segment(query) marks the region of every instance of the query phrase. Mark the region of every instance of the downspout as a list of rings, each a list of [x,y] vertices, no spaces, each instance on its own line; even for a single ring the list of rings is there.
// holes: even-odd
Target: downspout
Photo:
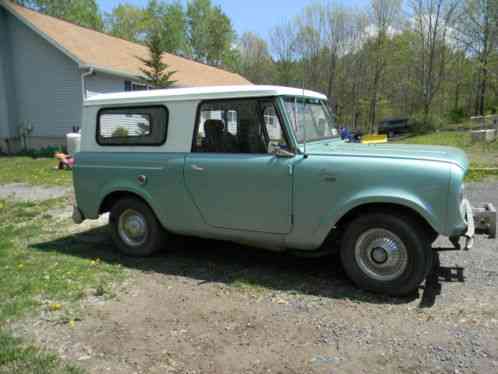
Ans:
[[[87,94],[85,78],[94,74],[94,69],[93,67],[89,67],[87,72],[81,73],[81,82],[82,94],[82,98],[83,102],[87,97]]]

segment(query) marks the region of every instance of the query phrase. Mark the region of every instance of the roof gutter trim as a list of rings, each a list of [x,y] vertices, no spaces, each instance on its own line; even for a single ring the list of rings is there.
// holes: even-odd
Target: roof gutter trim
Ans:
[[[90,64],[79,64],[79,68],[82,69],[92,69],[97,72],[101,72],[102,73],[121,77],[126,78],[133,80],[136,80],[140,78],[140,75],[135,75],[128,72],[102,67]]]

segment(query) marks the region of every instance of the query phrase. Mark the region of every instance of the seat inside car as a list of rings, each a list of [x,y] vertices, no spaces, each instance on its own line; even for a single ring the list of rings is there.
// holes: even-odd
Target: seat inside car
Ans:
[[[261,132],[261,127],[254,124],[251,120],[247,119],[240,119],[240,129],[239,135],[241,150],[244,153],[267,153],[267,146],[263,140]]]
[[[204,126],[206,136],[203,142],[203,150],[206,152],[218,153],[223,152],[223,139],[224,123],[220,120],[215,120],[211,119],[205,121]]]
[[[225,123],[221,120],[217,120],[211,119],[205,121],[204,127],[206,136],[203,142],[203,151],[213,153],[239,153],[239,148],[237,138],[233,135],[229,133],[225,130]]]

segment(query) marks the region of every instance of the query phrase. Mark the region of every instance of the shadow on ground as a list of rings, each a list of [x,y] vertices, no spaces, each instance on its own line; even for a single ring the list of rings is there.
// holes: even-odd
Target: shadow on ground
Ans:
[[[441,290],[441,281],[445,280],[438,275],[442,268],[438,268],[428,279],[428,287],[421,288],[421,292],[407,298],[396,298],[364,292],[356,288],[348,279],[337,256],[331,256],[314,259],[298,257],[285,253],[274,253],[227,242],[184,237],[176,238],[169,243],[169,248],[162,253],[150,258],[137,259],[121,255],[115,250],[106,227],[101,227],[48,242],[31,244],[31,248],[39,251],[56,252],[88,259],[99,259],[110,264],[120,264],[125,267],[146,272],[152,272],[169,275],[186,277],[197,280],[199,286],[214,282],[239,287],[263,288],[270,290],[291,292],[303,295],[311,295],[337,299],[343,299],[380,304],[402,304],[410,302],[420,297],[420,307],[432,307]]]

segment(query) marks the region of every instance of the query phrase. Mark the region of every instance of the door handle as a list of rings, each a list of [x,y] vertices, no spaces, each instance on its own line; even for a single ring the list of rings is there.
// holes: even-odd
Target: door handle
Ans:
[[[322,174],[322,179],[327,182],[335,182],[337,181],[337,177],[335,175],[331,174]]]
[[[194,165],[191,165],[192,170],[200,172],[204,171],[204,168],[201,167],[197,165],[193,164]]]

